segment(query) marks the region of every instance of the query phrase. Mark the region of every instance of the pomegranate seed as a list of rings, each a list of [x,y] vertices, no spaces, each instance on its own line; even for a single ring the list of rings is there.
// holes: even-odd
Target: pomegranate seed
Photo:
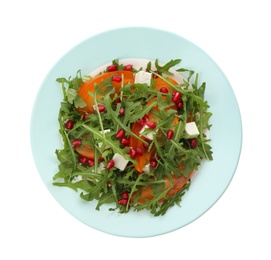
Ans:
[[[122,198],[117,202],[121,205],[127,205],[128,201],[127,199]]]
[[[137,124],[138,123],[143,126],[145,125],[149,118],[148,115],[144,115],[143,118],[137,120]]]
[[[93,166],[94,164],[94,160],[92,159],[87,159],[86,165],[87,164],[89,166]]]
[[[84,121],[88,119],[88,113],[86,113],[83,115],[83,119]]]
[[[76,139],[72,142],[72,146],[75,147],[79,147],[82,143],[82,141],[78,139]]]
[[[122,107],[120,107],[119,114],[121,116],[123,116],[125,113],[125,109]]]
[[[125,146],[128,146],[130,144],[130,140],[126,138],[122,138],[121,140],[121,144]]]
[[[113,64],[107,67],[108,72],[117,71],[117,65]]]
[[[190,140],[190,145],[192,149],[195,149],[197,145],[197,140],[194,138]]]
[[[175,92],[174,96],[172,93],[172,101],[175,103],[179,103],[181,98],[181,93],[179,92]]]
[[[145,122],[149,120],[149,119],[148,115],[144,115],[142,119],[145,121]]]
[[[68,120],[65,125],[66,129],[72,129],[74,125],[74,122],[72,120]]]
[[[142,156],[143,155],[143,151],[141,147],[136,147],[136,153],[138,156]]]
[[[182,109],[183,107],[183,103],[181,99],[177,104],[176,102],[177,109]]]
[[[150,144],[148,143],[149,144],[143,143],[144,148],[147,149],[148,149]],[[147,141],[147,140],[146,139],[146,141]]]
[[[124,68],[125,71],[131,71],[133,68],[133,66],[129,64],[130,65],[126,65]]]
[[[137,122],[138,123],[142,126],[146,125],[145,124],[145,121],[142,119],[138,119]]]
[[[104,105],[98,104],[98,109],[100,113],[106,112],[104,111],[106,110]]]
[[[110,169],[114,167],[115,165],[115,164],[114,160],[110,159],[112,160],[109,160],[107,164],[106,169]]]
[[[156,160],[154,161],[159,160],[161,159],[159,155],[155,155],[151,157],[151,160]]]
[[[166,93],[165,94],[169,92],[167,88],[163,87],[160,89],[161,94],[162,93]]]
[[[80,157],[79,156],[78,161],[83,164],[87,163],[87,160],[89,160],[85,157]]]
[[[172,130],[168,130],[167,133],[167,139],[172,140],[174,133],[174,131]]]
[[[147,121],[146,124],[149,128],[154,129],[156,128],[156,123],[151,121]]]
[[[129,193],[128,192],[124,192],[121,194],[121,198],[126,199],[126,201],[129,197]]]
[[[156,168],[158,163],[157,162],[156,160],[151,160],[150,162],[150,166],[154,168]]]
[[[120,76],[113,76],[112,79],[112,81],[117,82],[121,82],[122,81],[122,77]]]
[[[120,129],[116,134],[116,138],[119,139],[120,139],[124,138],[125,134],[125,131],[122,129]]]
[[[129,153],[129,154],[132,159],[136,158],[137,154],[136,149],[135,149],[132,147],[131,146]]]
[[[118,99],[117,97],[114,101],[115,106],[116,105],[121,102],[121,100],[119,96]]]

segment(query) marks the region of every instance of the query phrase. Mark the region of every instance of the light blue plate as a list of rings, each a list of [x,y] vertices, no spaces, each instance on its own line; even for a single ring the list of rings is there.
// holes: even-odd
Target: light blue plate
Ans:
[[[237,167],[241,150],[242,140],[242,128],[239,108],[233,91],[226,77],[217,65],[204,51],[185,39],[172,33],[155,29],[135,27],[131,28],[122,28],[102,33],[86,40],[78,45],[61,58],[48,74],[38,92],[33,109],[31,123],[31,142],[34,159],[41,177],[50,192],[59,203],[63,207],[78,220],[95,229],[114,235],[130,237],[147,237],[159,235],[176,230],[194,221],[208,210],[221,196],[225,191],[230,183]],[[111,61],[116,58],[120,59],[129,58],[144,58],[152,60],[158,58],[161,63],[167,62],[171,59],[181,58],[183,67],[191,69],[199,73],[201,82],[207,82],[206,97],[210,105],[210,110],[213,114],[211,121],[212,126],[210,134],[214,160],[204,162],[199,172],[192,183],[190,189],[184,197],[180,207],[175,205],[163,217],[153,217],[147,212],[131,212],[121,215],[116,212],[107,211],[110,206],[102,206],[100,211],[95,210],[96,202],[86,202],[79,198],[79,194],[70,189],[52,186],[52,178],[58,169],[58,162],[55,155],[55,150],[61,147],[61,140],[58,132],[59,128],[57,118],[62,95],[61,87],[56,82],[56,78],[74,76],[79,68],[84,76],[96,68]]]

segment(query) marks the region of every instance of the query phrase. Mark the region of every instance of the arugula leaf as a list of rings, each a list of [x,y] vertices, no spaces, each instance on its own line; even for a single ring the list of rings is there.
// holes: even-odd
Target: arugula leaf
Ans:
[[[157,70],[158,73],[163,74],[163,73],[169,75],[174,75],[173,73],[169,71],[171,68],[177,65],[181,62],[181,59],[172,60],[167,63],[163,66],[160,66],[158,62],[158,59],[156,59],[155,62],[155,66]]]
[[[86,106],[86,103],[83,101],[81,96],[79,96],[76,90],[72,88],[69,88],[66,93],[68,101],[69,101],[72,105],[73,103],[76,108],[80,107],[82,108]]]

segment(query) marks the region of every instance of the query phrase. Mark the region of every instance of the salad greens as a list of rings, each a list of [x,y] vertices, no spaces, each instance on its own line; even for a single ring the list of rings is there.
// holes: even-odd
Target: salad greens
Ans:
[[[204,98],[206,83],[199,84],[199,76],[192,71],[184,68],[174,69],[179,73],[188,74],[180,84],[172,81],[172,68],[180,64],[181,60],[176,58],[161,66],[157,59],[154,63],[149,62],[146,68],[135,69],[130,65],[129,70],[132,76],[142,70],[152,74],[150,85],[143,83],[136,83],[132,80],[126,84],[122,72],[126,70],[126,65],[120,64],[118,60],[113,60],[112,65],[116,66],[101,72],[100,75],[109,75],[97,85],[94,78],[82,76],[80,69],[73,78],[58,78],[57,82],[61,84],[63,95],[58,117],[59,131],[63,141],[63,147],[55,151],[59,163],[58,171],[53,178],[53,185],[70,188],[80,193],[80,197],[87,201],[97,201],[96,209],[100,210],[101,206],[105,204],[113,205],[109,210],[121,213],[126,213],[130,210],[138,211],[147,210],[155,216],[164,215],[171,206],[180,205],[183,196],[189,188],[191,173],[198,170],[203,159],[212,160],[212,150],[206,133],[211,127],[209,120],[212,115],[208,103]],[[94,113],[88,113],[84,110],[88,105],[86,96],[80,94],[80,87],[87,81],[94,81],[94,91],[87,92],[93,103]],[[195,122],[200,135],[194,138],[189,137],[186,131],[187,122]],[[121,160],[121,164],[126,163],[124,171],[116,167],[116,154]],[[147,161],[143,171],[138,171],[138,166],[143,160]],[[142,129],[145,124],[151,125],[139,134],[136,129],[140,126]],[[114,87],[114,80],[121,81],[119,88]],[[180,97],[178,103],[173,99],[177,92]],[[114,70],[121,78],[114,78]],[[179,188],[177,180],[182,180],[182,184]],[[131,142],[139,145],[131,148]],[[151,138],[146,138],[147,134],[151,134]],[[153,64],[156,69],[152,70]]]

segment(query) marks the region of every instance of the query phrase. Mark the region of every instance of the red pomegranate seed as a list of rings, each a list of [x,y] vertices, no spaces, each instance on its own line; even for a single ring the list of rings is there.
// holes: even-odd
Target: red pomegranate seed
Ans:
[[[151,121],[146,121],[146,124],[149,128],[154,129],[156,128],[156,123]]]
[[[120,107],[119,114],[121,116],[123,116],[125,113],[125,109],[122,107]]]
[[[121,140],[121,144],[125,146],[128,146],[130,144],[130,140],[126,138],[122,138]]]
[[[88,113],[86,113],[83,115],[83,119],[84,121],[88,119]]]
[[[113,76],[112,79],[112,81],[117,82],[121,82],[122,81],[122,77],[120,76]]]
[[[75,147],[79,147],[82,143],[82,141],[78,139],[76,139],[72,142],[72,146]]]
[[[116,134],[116,138],[119,139],[120,139],[124,138],[125,134],[125,131],[122,129],[120,129]]]
[[[142,119],[145,121],[145,122],[149,120],[149,119],[148,115],[144,115]]]
[[[129,197],[129,193],[128,192],[124,192],[121,194],[121,198],[126,199],[126,201]]]
[[[117,97],[114,101],[115,106],[116,105],[121,102],[121,100],[119,96],[118,99]]]
[[[195,149],[197,145],[197,142],[196,138],[194,138],[190,140],[190,145],[192,149]]]
[[[160,89],[161,94],[162,93],[166,93],[165,94],[169,92],[167,88],[163,87]]]
[[[143,151],[141,147],[136,147],[136,153],[138,156],[142,156],[143,155]]]
[[[95,162],[94,161],[93,159],[87,159],[86,165],[87,164],[89,166],[93,166]]]
[[[178,109],[182,109],[183,107],[183,103],[181,99],[178,103],[176,103],[177,110]]]
[[[137,122],[138,123],[142,126],[146,125],[145,124],[145,121],[142,119],[138,119]]]
[[[114,167],[115,165],[115,164],[114,160],[110,159],[112,160],[109,160],[107,164],[106,169],[110,169]]]
[[[133,66],[129,64],[130,65],[126,65],[124,68],[125,71],[131,71],[133,68]]]
[[[106,112],[104,111],[106,110],[104,105],[100,104],[98,104],[98,109],[100,113]]]
[[[175,103],[179,103],[181,98],[181,93],[179,92],[175,92],[175,94],[172,94],[172,101]]]
[[[65,124],[66,129],[70,129],[69,130],[73,128],[74,124],[75,123],[71,120],[68,120]]]
[[[136,158],[137,154],[136,149],[135,149],[132,147],[131,146],[129,153],[128,153],[132,159]]]
[[[155,155],[151,157],[151,160],[155,160],[153,161],[160,160],[161,159],[159,155]]]
[[[145,144],[147,143],[143,143],[143,145],[145,149],[149,149],[149,145],[151,145],[149,143]],[[146,139],[146,141],[147,141],[147,140]]]
[[[107,67],[108,72],[117,71],[117,65],[113,64]]]
[[[85,157],[80,157],[79,156],[78,161],[83,164],[87,163],[87,160],[89,160]]]
[[[172,140],[174,133],[174,131],[172,130],[168,130],[167,133],[167,139]]]
[[[151,160],[150,162],[150,166],[154,168],[156,168],[158,163],[157,162],[156,160]]]
[[[127,199],[122,198],[117,202],[121,205],[127,205],[128,201]]]

